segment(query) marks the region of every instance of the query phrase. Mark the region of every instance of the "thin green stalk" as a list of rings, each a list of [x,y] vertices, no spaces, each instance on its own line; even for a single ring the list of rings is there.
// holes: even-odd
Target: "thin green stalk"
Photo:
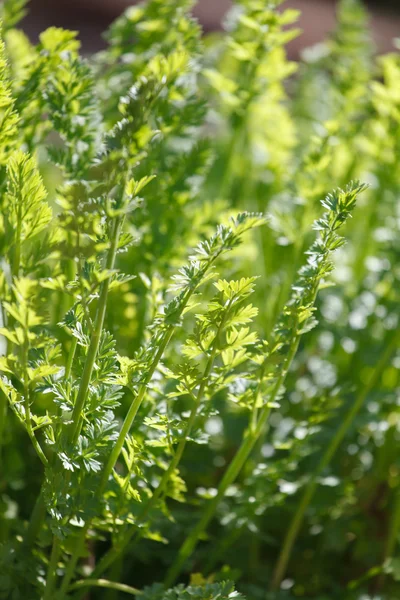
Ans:
[[[109,286],[110,281],[108,277],[102,284],[97,307],[94,329],[92,334],[78,393],[72,415],[72,427],[69,433],[69,437],[73,444],[76,444],[83,424],[82,413],[85,404],[95,362],[102,332],[106,310]],[[111,244],[107,259],[106,269],[111,271],[114,267],[121,227],[122,225],[123,217],[117,217],[114,221],[111,239]]]
[[[142,591],[127,585],[110,581],[105,579],[86,579],[78,581],[72,585],[71,585],[69,589],[70,591],[77,590],[88,587],[97,587],[115,590],[134,596],[143,594]]]
[[[196,547],[200,537],[203,534],[214,515],[219,503],[223,498],[228,487],[233,484],[239,475],[264,428],[271,411],[271,404],[275,399],[284,381],[298,347],[299,340],[299,336],[294,336],[291,345],[285,365],[281,372],[271,393],[268,403],[261,409],[258,421],[255,427],[248,429],[239,448],[220,482],[216,496],[209,502],[200,520],[189,534],[179,551],[176,559],[169,570],[166,577],[165,586],[169,587],[173,584],[180,574],[183,566]],[[297,331],[297,324],[293,329]]]
[[[48,465],[48,461],[36,437],[31,424],[31,420],[30,407],[27,411],[27,406],[29,402],[29,394],[25,403],[26,421],[26,426],[28,434],[31,440],[33,446],[38,456],[42,463],[45,467]]]
[[[70,377],[72,369],[72,366],[74,359],[78,341],[76,337],[73,337],[71,343],[71,344],[68,355],[66,367],[65,369],[64,380],[67,381]]]
[[[72,367],[76,352],[78,341],[76,337],[72,337],[70,347],[68,353],[64,376],[64,381],[67,387],[67,393],[69,397],[71,390],[71,379]],[[62,432],[62,420],[59,418],[59,422],[56,427],[56,436],[58,437]],[[57,415],[61,417],[61,412],[59,409]]]
[[[70,586],[70,583],[74,575],[75,569],[78,561],[82,553],[85,542],[87,532],[90,526],[90,521],[87,521],[81,532],[78,536],[74,550],[68,563],[64,575],[60,589],[60,600],[62,600],[67,593]]]
[[[8,404],[8,399],[5,393],[0,389],[0,474],[2,472],[3,440],[5,428],[7,412]]]
[[[3,465],[3,436],[5,429],[7,413],[8,403],[8,399],[5,393],[0,389],[0,493],[6,488],[7,484],[6,479],[2,477],[4,472]],[[2,514],[0,517],[0,541],[6,538],[6,523],[3,523],[4,519]]]
[[[20,207],[17,216],[16,239],[13,259],[11,267],[11,273],[13,278],[18,277],[19,275],[21,259],[21,247],[22,225],[22,219],[20,213]],[[21,206],[21,203],[18,204]]]
[[[272,322],[274,323],[278,319],[283,307],[287,302],[290,295],[291,287],[293,281],[298,270],[300,259],[302,255],[304,240],[304,226],[306,206],[301,215],[298,234],[293,245],[293,252],[289,264],[285,264],[285,277],[282,283],[276,304]]]
[[[177,449],[167,469],[164,473],[158,485],[153,494],[138,517],[134,525],[132,526],[118,546],[113,547],[110,551],[105,554],[93,572],[93,577],[102,573],[120,556],[138,530],[138,525],[142,523],[148,514],[154,506],[165,490],[172,474],[177,468],[183,455],[188,439],[190,435],[206,388],[208,384],[209,377],[214,364],[220,341],[220,334],[226,321],[227,311],[225,317],[221,322],[217,332],[211,353],[207,361],[200,386],[192,407],[191,412],[181,439]],[[134,541],[137,542],[141,537],[141,532]]]
[[[25,333],[25,338],[22,351],[23,382],[24,388],[24,398],[25,420],[25,426],[33,446],[41,461],[45,467],[48,465],[48,461],[40,445],[32,428],[32,424],[30,406],[30,394],[28,374],[28,354],[29,348],[28,331],[26,326]]]
[[[277,563],[274,572],[271,584],[271,590],[276,590],[278,589],[285,574],[292,550],[303,521],[305,513],[312,499],[318,483],[318,478],[323,471],[329,464],[335,453],[349,429],[355,417],[358,413],[363,405],[367,396],[378,382],[392,355],[398,343],[400,332],[396,331],[393,335],[391,340],[376,366],[373,373],[363,389],[362,389],[331,440],[307,485],[285,537]]]
[[[353,263],[353,272],[357,274],[357,280],[362,282],[366,273],[366,259],[368,255],[372,255],[375,249],[376,243],[372,234],[372,230],[376,225],[377,215],[379,215],[378,209],[382,196],[375,191],[363,208],[363,219],[358,222],[359,227],[356,233],[358,239],[369,240],[369,244],[357,244],[355,247],[355,255]],[[387,188],[386,174],[378,171],[379,190]]]
[[[395,494],[394,505],[390,520],[388,531],[388,535],[385,546],[382,561],[382,565],[385,565],[386,561],[393,557],[395,551],[400,528],[400,487],[397,487]],[[382,571],[376,582],[375,592],[377,593],[384,588],[386,577],[386,573]]]
[[[54,315],[53,322],[56,323],[60,322],[73,303],[73,299],[63,291],[58,293],[57,300],[54,307]],[[68,258],[61,262],[62,272],[66,274],[67,281],[71,282],[75,279],[76,267],[75,262],[73,258]],[[76,256],[79,254],[79,232],[77,235],[76,243],[74,244],[72,231],[67,233],[67,242],[70,247],[75,247]]]
[[[123,568],[123,558],[122,556],[117,560],[115,561],[110,571],[110,575],[109,575],[112,579],[112,581],[120,582],[122,578]],[[119,595],[117,590],[113,589],[109,589],[104,595],[104,600],[118,600]]]
[[[216,193],[217,197],[223,199],[227,199],[230,190],[233,182],[233,166],[235,159],[237,156],[237,152],[236,152],[241,140],[243,130],[242,129],[242,125],[241,123],[234,129],[234,133],[230,141],[229,148],[226,159],[223,171],[223,175],[221,179]]]
[[[126,416],[117,440],[114,446],[108,461],[102,474],[99,489],[99,494],[103,491],[121,452],[127,436],[141,404],[147,391],[147,387],[156,369],[171,338],[175,327],[172,325],[167,329],[161,342],[157,353],[145,379],[139,388],[138,392],[132,403]]]
[[[246,117],[250,105],[253,100],[252,94],[249,94],[247,98],[242,104],[240,113],[236,110],[231,113],[230,118],[230,126],[233,131],[223,171],[224,174],[217,190],[217,195],[221,198],[225,199],[232,188],[233,180],[233,166],[239,148],[241,159],[244,153],[249,153],[248,146],[246,142],[247,137],[246,132]],[[239,88],[247,91],[253,89],[255,80],[257,76],[257,72],[264,50],[264,40],[262,35],[257,39],[256,37],[253,41],[257,46],[254,59],[247,63],[241,63],[237,78],[240,83]]]
[[[42,600],[51,600],[54,596],[53,591],[57,576],[57,567],[61,553],[60,542],[59,538],[55,537],[54,536],[53,541],[52,550],[47,572],[46,582],[45,587],[45,592]]]
[[[3,471],[2,467],[3,447],[4,440],[3,442],[7,416],[8,400],[7,396],[3,390],[0,390],[0,475]],[[0,300],[0,324],[3,328],[5,325],[5,318],[2,303]],[[8,344],[7,343],[6,338],[3,338],[7,349]]]
[[[265,373],[266,363],[265,365],[265,361],[260,372],[258,384],[255,393],[254,397],[254,401],[250,416],[249,425],[250,430],[254,430],[256,429],[259,417],[260,409],[259,405],[260,403],[262,388],[262,384]]]
[[[41,490],[37,498],[32,512],[30,518],[29,523],[24,542],[27,548],[31,548],[34,544],[37,537],[42,527],[46,514],[46,506],[44,500],[43,491]]]

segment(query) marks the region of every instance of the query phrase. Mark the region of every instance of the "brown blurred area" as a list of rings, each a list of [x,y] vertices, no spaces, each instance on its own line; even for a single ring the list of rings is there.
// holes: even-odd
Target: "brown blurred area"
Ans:
[[[101,34],[113,19],[117,17],[124,9],[136,2],[130,0],[32,0],[29,4],[29,15],[24,19],[23,28],[34,41],[42,30],[53,25],[79,30],[84,52],[90,52],[100,49],[103,45]],[[289,53],[292,58],[296,58],[301,49],[322,41],[334,26],[336,0],[287,0],[283,6],[296,8],[301,10],[299,26],[304,32],[290,44]],[[376,44],[379,52],[386,52],[393,49],[392,38],[400,36],[400,0],[377,0],[366,2],[371,14],[371,23]],[[205,31],[219,30],[224,15],[231,5],[231,0],[199,0],[194,11]]]

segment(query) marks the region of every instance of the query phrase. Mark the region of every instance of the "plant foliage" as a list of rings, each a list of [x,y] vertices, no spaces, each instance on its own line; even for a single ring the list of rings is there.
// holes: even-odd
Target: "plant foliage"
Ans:
[[[282,9],[280,1],[237,0],[226,19],[224,33],[202,39],[191,0],[150,0],[131,7],[107,30],[107,49],[88,59],[80,57],[78,34],[51,26],[34,46],[16,26],[27,8],[24,0],[6,0],[1,7],[3,23],[0,55],[0,599],[118,598],[129,594],[149,600],[293,600],[300,597],[321,600],[393,600],[399,597],[400,472],[398,458],[399,323],[400,59],[396,52],[375,59],[365,11],[359,0],[340,0],[335,31],[325,43],[306,51],[297,66],[286,58],[285,46],[296,34],[297,11]]]

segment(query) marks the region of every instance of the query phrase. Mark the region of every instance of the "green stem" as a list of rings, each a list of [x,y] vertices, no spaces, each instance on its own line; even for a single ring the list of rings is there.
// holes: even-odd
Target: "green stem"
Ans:
[[[48,460],[43,451],[38,441],[32,428],[31,420],[31,416],[29,404],[29,393],[26,398],[25,407],[26,421],[25,421],[28,434],[31,440],[33,446],[39,458],[44,466],[47,467],[48,465]]]
[[[58,538],[54,536],[52,550],[50,560],[48,567],[45,589],[43,600],[50,600],[54,597],[53,593],[54,585],[56,580],[57,574],[57,567],[61,553],[60,542]]]
[[[28,433],[35,450],[38,456],[42,463],[45,467],[48,465],[48,461],[36,437],[31,427],[27,427]]]
[[[17,220],[16,237],[14,254],[12,263],[11,268],[11,272],[13,279],[19,276],[20,267],[21,259],[21,245],[22,225],[22,221],[20,213],[20,210],[18,211]]]
[[[66,594],[70,586],[70,583],[73,577],[77,563],[79,558],[82,554],[83,547],[85,542],[87,532],[90,526],[90,521],[88,520],[83,528],[81,532],[78,536],[75,548],[71,557],[67,565],[60,589],[60,594],[59,598],[62,600]]]
[[[363,208],[363,219],[358,221],[359,226],[356,231],[357,239],[370,240],[370,244],[357,244],[355,248],[355,256],[353,260],[353,272],[357,274],[357,282],[363,282],[366,271],[365,261],[368,254],[372,256],[376,246],[375,238],[371,233],[372,228],[376,226],[377,209],[377,205],[381,198],[381,194],[374,193],[366,203]],[[381,174],[378,178],[380,190],[385,190],[386,186]]]
[[[271,584],[271,590],[276,590],[278,589],[285,574],[292,550],[303,521],[305,513],[312,499],[318,483],[318,478],[323,471],[329,464],[335,453],[349,429],[354,419],[363,405],[367,396],[378,382],[392,355],[399,341],[399,332],[396,331],[381,357],[369,380],[365,386],[360,392],[354,403],[350,408],[335,434],[331,440],[307,485],[285,537],[277,563],[274,572]]]
[[[234,527],[227,536],[222,536],[219,540],[215,547],[208,557],[208,559],[205,565],[202,569],[202,574],[206,576],[211,573],[215,566],[219,562],[220,558],[224,556],[226,552],[238,539],[242,535],[244,527]]]
[[[2,493],[7,486],[7,482],[5,476],[5,470],[3,467],[3,434],[5,430],[6,421],[8,404],[8,399],[5,393],[0,389],[0,493]],[[6,532],[6,527],[7,523],[3,523],[4,519],[4,515],[0,515],[0,542],[6,539],[7,535]]]
[[[216,194],[217,197],[223,199],[229,199],[229,193],[232,188],[234,177],[233,167],[235,159],[237,156],[237,148],[240,142],[242,134],[242,127],[240,123],[235,129],[232,137],[229,143],[229,149],[227,154],[223,171],[223,175],[220,181]]]
[[[123,568],[123,557],[121,557],[115,561],[110,572],[110,576],[114,582],[115,581],[120,582],[122,578]],[[117,590],[113,589],[109,589],[104,595],[104,600],[118,600],[119,595]]]
[[[7,411],[8,405],[8,399],[5,393],[0,389],[0,475],[3,471],[2,466],[2,458],[3,454],[2,450],[3,446],[3,440],[6,422]]]
[[[172,336],[175,327],[171,324],[165,333],[155,357],[146,377],[140,387],[132,403],[126,416],[117,440],[114,446],[108,461],[102,474],[99,489],[99,494],[103,491],[121,452],[127,436],[128,435],[139,408],[144,398],[149,383],[155,371]]]
[[[102,284],[97,307],[94,329],[92,334],[78,393],[72,415],[72,427],[69,433],[70,440],[75,445],[80,434],[83,422],[82,413],[86,400],[101,336],[106,310],[109,286],[110,281],[108,277]],[[122,221],[123,217],[117,217],[114,221],[111,239],[111,244],[107,259],[106,269],[111,271],[114,267]]]
[[[228,487],[233,484],[239,475],[259,437],[262,433],[271,411],[270,405],[275,399],[284,381],[298,347],[299,337],[294,334],[285,364],[275,384],[268,402],[261,410],[258,421],[255,427],[248,429],[239,448],[230,464],[221,481],[216,495],[208,504],[200,520],[190,533],[179,551],[176,559],[169,570],[166,577],[165,586],[169,587],[173,584],[180,574],[183,566],[195,549],[200,538],[206,529],[214,514]],[[292,330],[297,332],[297,323]]]
[[[48,465],[48,461],[40,445],[32,428],[32,424],[30,406],[30,393],[28,373],[28,354],[29,350],[28,327],[26,324],[24,334],[25,338],[22,350],[22,364],[23,374],[24,396],[25,422],[25,426],[34,448],[41,461],[45,467]]]
[[[2,464],[3,451],[4,435],[6,424],[8,404],[8,398],[4,391],[0,389],[0,475],[3,471]],[[3,328],[6,323],[3,308],[1,300],[0,302],[0,324]],[[2,338],[6,345],[6,349],[5,354],[7,354],[7,343],[6,338]]]
[[[385,552],[385,559],[390,557],[393,555],[395,548],[398,534],[400,526],[400,489],[397,489],[396,493],[394,509],[392,515],[390,531],[390,534],[387,541]]]
[[[303,248],[304,242],[304,224],[306,217],[308,205],[305,206],[301,214],[298,234],[293,244],[293,252],[289,262],[290,263],[285,265],[285,275],[284,280],[281,286],[279,295],[277,300],[273,317],[273,322],[276,322],[283,308],[287,302],[290,296],[291,288],[292,284],[296,277]]]
[[[28,527],[25,538],[25,544],[27,548],[31,548],[34,544],[37,537],[42,527],[42,525],[46,515],[46,506],[44,501],[43,490],[41,490],[36,500],[30,519]]]
[[[71,306],[73,302],[71,296],[62,291],[57,294],[57,299],[54,308],[54,323],[60,322],[65,314]],[[75,277],[76,268],[74,258],[68,258],[61,261],[61,270],[66,276],[67,282],[72,282]],[[79,236],[77,236],[76,244],[74,244],[72,231],[67,231],[67,242],[69,247],[75,247],[75,255],[79,255]]]
[[[14,255],[11,261],[9,258],[12,280],[19,276],[21,257],[21,242],[22,230],[21,207],[21,203],[18,203],[16,238]],[[8,404],[8,399],[5,393],[1,390],[0,395],[0,468],[2,463],[2,455],[3,435],[5,430]],[[1,326],[6,326],[6,320],[4,315],[2,303],[0,303],[0,308]]]
[[[390,521],[388,535],[383,554],[382,565],[384,565],[387,560],[393,557],[398,537],[400,526],[400,488],[398,487],[395,493],[394,506]],[[378,593],[384,586],[386,578],[386,573],[382,571],[376,583],[375,592]]]
[[[136,589],[127,585],[110,581],[105,579],[87,579],[78,581],[69,587],[69,591],[78,590],[87,587],[97,587],[116,590],[134,596],[144,594],[141,590]]]
[[[70,377],[72,369],[72,366],[74,359],[78,341],[76,337],[73,337],[71,343],[71,344],[68,355],[67,362],[65,370],[64,379],[67,382]]]

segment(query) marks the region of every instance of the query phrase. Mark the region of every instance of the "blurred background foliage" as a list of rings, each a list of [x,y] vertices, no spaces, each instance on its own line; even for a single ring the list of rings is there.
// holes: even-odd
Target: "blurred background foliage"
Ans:
[[[118,268],[126,274],[141,275],[111,293],[106,326],[114,333],[120,354],[130,353],[143,343],[147,326],[165,297],[167,283],[186,258],[187,249],[211,233],[218,222],[243,209],[270,213],[270,222],[230,256],[226,266],[229,276],[258,275],[254,304],[260,308],[256,321],[261,337],[268,337],[289,295],[290,287],[313,235],[311,224],[320,214],[320,200],[333,188],[358,178],[371,186],[360,198],[354,218],[346,227],[347,244],[335,257],[334,285],[323,290],[318,300],[318,326],[302,340],[280,403],[271,416],[270,425],[238,481],[228,491],[206,536],[187,565],[187,571],[217,579],[232,578],[248,599],[263,599],[290,523],[309,484],[315,484],[283,580],[267,599],[363,600],[400,598],[399,526],[400,522],[399,322],[400,184],[400,57],[394,41],[393,52],[376,58],[365,8],[358,0],[340,0],[335,29],[326,41],[304,51],[298,63],[288,60],[284,46],[298,35],[296,10],[277,11],[275,2],[238,0],[224,22],[225,32],[214,32],[200,40],[200,28],[184,15],[190,0],[150,0],[147,6],[134,7],[116,20],[107,33],[108,47],[93,57],[94,87],[87,92],[102,98],[103,116],[111,127],[117,120],[116,100],[152,68],[156,74],[161,60],[168,61],[172,84],[160,119],[156,118],[153,150],[141,161],[136,177],[154,173],[156,177],[148,186],[144,210],[133,218],[128,228],[134,242],[119,258]],[[207,436],[189,446],[180,467],[187,487],[186,503],[169,499],[169,518],[160,512],[154,515],[155,530],[131,549],[130,560],[113,568],[123,580],[139,587],[161,578],[200,509],[214,494],[222,474],[239,444],[248,419],[246,410],[230,401],[225,392],[216,395],[202,416]],[[27,519],[40,483],[37,459],[25,434],[15,424],[4,432],[3,462],[9,484],[2,496],[2,537],[13,521]],[[30,41],[12,27],[4,32],[16,91],[30,66]],[[40,152],[42,172],[53,201],[58,197],[59,175],[43,145]],[[62,138],[62,123],[34,123],[30,142],[33,148],[54,128]],[[152,393],[157,401],[144,406],[133,434],[142,435],[140,423],[162,404],[155,384]],[[27,121],[42,99],[31,90],[24,106]],[[185,332],[170,349],[169,362],[175,363]],[[79,141],[79,128],[74,137],[63,141],[74,148]],[[55,292],[51,310],[63,312]],[[321,458],[328,449],[333,451],[321,469]],[[169,539],[168,545],[150,538]],[[68,101],[66,84],[63,110]]]

